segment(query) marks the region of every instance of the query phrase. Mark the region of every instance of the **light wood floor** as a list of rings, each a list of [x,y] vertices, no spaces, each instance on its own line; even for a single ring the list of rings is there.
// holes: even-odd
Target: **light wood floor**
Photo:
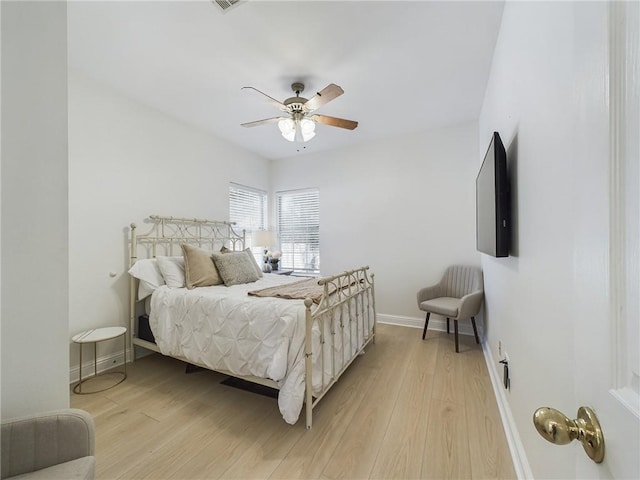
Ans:
[[[469,336],[461,336],[460,353],[455,354],[452,335],[430,331],[426,341],[421,341],[421,330],[380,324],[376,344],[367,348],[314,410],[314,427],[308,432],[304,426],[304,410],[296,426],[290,426],[281,419],[275,399],[221,385],[222,375],[207,370],[185,375],[182,362],[155,354],[129,365],[128,378],[120,385],[104,392],[88,395],[71,395],[71,406],[91,412],[96,422],[97,479],[157,479],[270,478],[275,479],[400,478],[516,478],[481,349]]]

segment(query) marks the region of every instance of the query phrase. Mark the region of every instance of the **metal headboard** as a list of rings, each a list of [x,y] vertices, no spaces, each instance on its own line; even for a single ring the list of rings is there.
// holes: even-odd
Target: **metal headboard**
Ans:
[[[152,223],[150,230],[142,234],[136,232],[137,224],[131,223],[131,246],[130,266],[132,266],[142,253],[146,253],[143,258],[152,258],[158,255],[181,255],[181,243],[193,244],[217,252],[223,245],[232,250],[241,250],[245,248],[245,230],[238,234],[234,228],[235,222],[220,221],[192,218],[166,217],[151,214],[149,218]]]

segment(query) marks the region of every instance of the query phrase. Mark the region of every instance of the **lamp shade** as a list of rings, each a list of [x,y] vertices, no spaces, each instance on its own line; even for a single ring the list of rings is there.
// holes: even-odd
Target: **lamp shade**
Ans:
[[[256,246],[267,247],[275,245],[276,240],[274,232],[267,230],[260,230],[253,232],[252,239],[252,244]]]
[[[279,120],[278,125],[282,135],[284,138],[293,143],[295,137],[296,129],[296,125],[294,121],[289,118]]]

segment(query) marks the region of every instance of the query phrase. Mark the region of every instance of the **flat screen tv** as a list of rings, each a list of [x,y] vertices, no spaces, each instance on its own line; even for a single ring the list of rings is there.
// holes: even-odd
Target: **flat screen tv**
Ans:
[[[476,242],[478,251],[494,257],[509,257],[511,231],[510,218],[510,204],[509,181],[507,174],[506,153],[504,146],[498,133],[494,132],[476,180]]]

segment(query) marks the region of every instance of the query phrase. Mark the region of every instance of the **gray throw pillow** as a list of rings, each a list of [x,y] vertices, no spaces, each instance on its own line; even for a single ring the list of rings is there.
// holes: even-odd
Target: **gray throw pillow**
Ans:
[[[228,286],[254,282],[260,279],[255,268],[255,261],[252,260],[244,250],[239,252],[219,253],[213,253],[212,257],[215,265],[225,285]]]
[[[261,269],[261,268],[256,261],[254,256],[250,248],[247,248],[243,251],[246,253],[255,269],[260,279],[261,278],[263,277],[263,273]]]
[[[261,278],[263,277],[263,273],[261,269],[261,268],[256,261],[254,256],[253,253],[250,248],[247,248],[243,250],[249,257],[260,279]],[[220,248],[220,252],[224,254],[235,252],[225,246],[224,246]]]

